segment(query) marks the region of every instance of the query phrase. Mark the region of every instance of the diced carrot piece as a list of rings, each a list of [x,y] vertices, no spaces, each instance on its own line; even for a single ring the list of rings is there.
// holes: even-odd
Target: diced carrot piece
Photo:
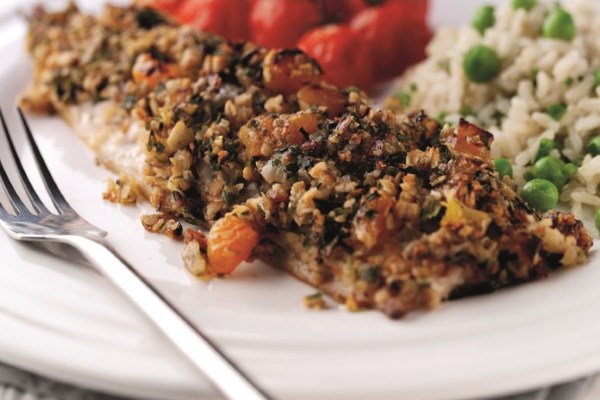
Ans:
[[[229,214],[215,223],[212,227],[207,237],[207,251],[209,263],[209,267],[213,273],[220,274],[228,274],[233,272],[240,264],[248,259],[259,240],[259,234],[246,220],[235,215]]]

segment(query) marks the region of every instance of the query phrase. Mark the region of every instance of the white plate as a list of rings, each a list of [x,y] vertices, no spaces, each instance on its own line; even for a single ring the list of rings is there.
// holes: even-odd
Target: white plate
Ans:
[[[597,253],[586,266],[553,275],[550,279],[495,293],[445,304],[432,313],[414,313],[404,320],[393,321],[376,312],[348,313],[335,306],[323,312],[306,310],[301,299],[315,290],[278,271],[259,263],[241,268],[234,276],[205,283],[193,279],[181,268],[178,245],[161,236],[146,233],[139,222],[140,208],[115,206],[100,200],[109,173],[95,166],[92,154],[78,142],[63,123],[53,118],[30,118],[41,149],[67,199],[89,221],[110,232],[109,239],[123,255],[187,313],[275,397],[289,399],[327,398],[332,399],[396,398],[427,400],[463,399],[508,393],[563,381],[600,370],[600,271]],[[98,275],[77,263],[52,257],[32,246],[14,242],[0,232],[0,360],[64,381],[120,394],[151,398],[188,399],[213,396],[213,391],[135,310]],[[0,65],[0,105],[11,112],[17,95],[27,84],[31,68],[23,49],[24,24],[6,16],[0,23],[0,54],[6,55]],[[0,141],[0,155],[6,152],[4,141]],[[18,148],[25,152],[27,148],[19,141]],[[14,111],[8,117],[15,123]]]

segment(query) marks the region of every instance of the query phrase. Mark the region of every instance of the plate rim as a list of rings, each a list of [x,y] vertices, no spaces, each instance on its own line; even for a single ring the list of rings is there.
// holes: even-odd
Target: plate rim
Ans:
[[[511,382],[510,389],[501,390],[498,388],[489,387],[489,383],[479,387],[475,384],[469,388],[465,394],[458,396],[458,391],[452,399],[459,399],[472,398],[493,395],[500,395],[512,393],[523,390],[533,389],[544,385],[557,383],[557,380],[564,381],[576,378],[588,372],[600,369],[600,351],[593,359],[587,360],[584,366],[582,363],[568,367],[563,365],[553,367],[551,372],[547,372],[544,376],[536,376],[535,379],[524,379],[519,383]],[[64,381],[80,385],[84,384],[89,387],[103,390],[110,389],[112,392],[127,395],[140,396],[146,396],[158,393],[155,387],[150,393],[146,392],[139,392],[126,384],[122,386],[115,387],[114,382],[107,387],[102,383],[94,382],[94,380],[88,380],[72,373],[74,371],[65,371],[65,374],[56,374],[50,369],[42,371],[40,366],[36,367],[34,360],[30,362],[23,358],[13,357],[12,364]],[[10,358],[6,351],[6,346],[2,352],[2,338],[0,335],[0,359]],[[437,400],[442,400],[442,398],[431,395],[426,399]],[[443,400],[451,400],[444,396]],[[0,314],[0,319],[6,315]],[[181,397],[181,399],[186,399],[189,397]],[[2,24],[0,20],[0,30]]]

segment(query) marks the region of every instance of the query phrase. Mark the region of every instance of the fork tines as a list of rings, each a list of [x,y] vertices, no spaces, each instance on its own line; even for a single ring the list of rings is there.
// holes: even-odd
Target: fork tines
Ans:
[[[33,136],[30,128],[21,109],[17,108],[18,113],[22,124],[25,135],[33,153],[35,161],[51,199],[59,214],[72,210],[57,186],[41,154]],[[31,205],[33,213],[38,214],[49,214],[50,212],[34,188],[24,168],[19,155],[16,149],[13,138],[14,132],[11,135],[3,112],[0,109],[0,119],[6,140],[17,170],[20,180]],[[9,178],[5,164],[0,159],[0,177],[9,201],[13,207],[17,216],[31,213]],[[0,203],[0,211],[5,217],[9,216],[8,210]]]
[[[45,212],[49,212],[34,189],[24,170],[8,128],[4,115],[0,109],[0,118],[9,149],[18,171],[20,179],[25,189],[33,208],[36,213]],[[30,212],[20,197],[12,183],[1,160],[0,161],[0,176],[7,196],[17,215]],[[27,125],[25,124],[28,139],[30,132]],[[7,213],[0,203],[2,213]],[[18,113],[21,113],[20,108]]]

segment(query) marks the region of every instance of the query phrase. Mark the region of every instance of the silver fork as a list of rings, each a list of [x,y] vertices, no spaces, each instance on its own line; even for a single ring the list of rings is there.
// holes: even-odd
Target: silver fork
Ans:
[[[132,301],[141,309],[144,313],[187,358],[196,367],[205,374],[224,395],[231,399],[269,399],[269,396],[204,334],[196,327],[170,303],[145,279],[113,249],[106,239],[107,233],[81,218],[64,198],[46,166],[22,111],[18,109],[20,119],[48,193],[58,213],[51,212],[42,201],[30,181],[17,153],[4,117],[0,109],[0,120],[22,184],[33,210],[29,210],[11,182],[0,159],[0,179],[14,213],[10,212],[0,201],[0,225],[12,238],[19,240],[46,243],[60,243],[74,246],[100,272],[109,279]]]

